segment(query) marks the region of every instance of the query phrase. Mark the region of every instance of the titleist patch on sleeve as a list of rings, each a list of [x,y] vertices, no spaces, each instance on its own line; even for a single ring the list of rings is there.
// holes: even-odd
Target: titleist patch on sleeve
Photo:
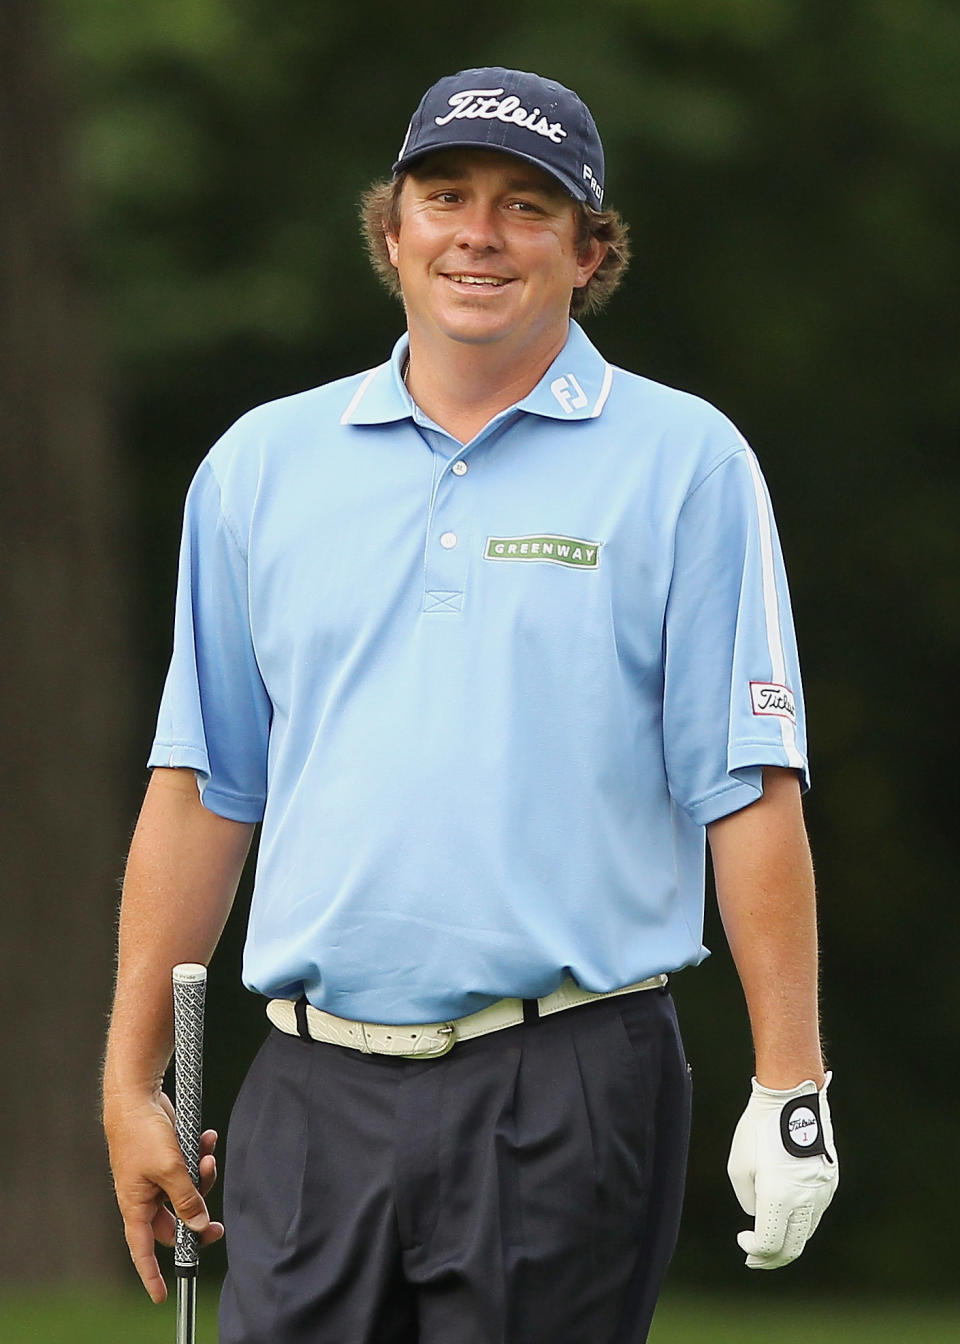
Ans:
[[[773,683],[751,682],[750,686],[753,714],[760,716],[775,716],[788,719],[793,724],[797,723],[795,699],[791,690],[785,686]]]

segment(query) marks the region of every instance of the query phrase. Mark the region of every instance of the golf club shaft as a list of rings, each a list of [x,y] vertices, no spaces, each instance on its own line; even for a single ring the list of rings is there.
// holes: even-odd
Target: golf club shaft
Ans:
[[[176,1344],[194,1344],[196,1333],[196,1292],[197,1280],[195,1276],[177,1276],[177,1315]]]

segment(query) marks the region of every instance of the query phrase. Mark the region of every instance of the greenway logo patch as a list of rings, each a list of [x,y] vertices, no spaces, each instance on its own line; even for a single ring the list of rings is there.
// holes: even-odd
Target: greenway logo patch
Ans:
[[[484,559],[504,561],[532,561],[558,564],[579,569],[598,569],[601,543],[567,536],[545,534],[513,537],[488,537],[484,553]]]

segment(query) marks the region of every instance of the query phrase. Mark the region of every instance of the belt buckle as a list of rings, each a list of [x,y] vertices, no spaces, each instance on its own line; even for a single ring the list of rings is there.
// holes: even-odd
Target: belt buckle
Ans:
[[[442,1038],[438,1046],[412,1054],[411,1058],[439,1058],[449,1053],[456,1041],[455,1027],[449,1021],[437,1026],[434,1033]]]
[[[437,1043],[428,1045],[423,1049],[424,1042],[420,1042],[421,1048],[406,1052],[396,1052],[396,1057],[408,1059],[437,1058],[444,1056],[451,1050],[456,1040],[455,1029],[451,1021],[439,1024],[431,1024],[430,1035],[442,1038]],[[394,1051],[379,1051],[369,1045],[368,1031],[366,1027],[363,1031],[364,1043],[372,1053],[394,1053]]]

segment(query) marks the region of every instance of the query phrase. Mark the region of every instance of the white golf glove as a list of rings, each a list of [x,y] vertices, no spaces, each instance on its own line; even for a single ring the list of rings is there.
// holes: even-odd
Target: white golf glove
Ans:
[[[756,1219],[754,1229],[741,1232],[736,1240],[746,1255],[746,1267],[756,1269],[776,1269],[798,1258],[831,1200],[838,1184],[839,1172],[827,1095],[832,1074],[828,1072],[822,1090],[810,1079],[787,1091],[768,1090],[753,1079],[751,1097],[735,1131],[726,1170],[743,1210]]]

